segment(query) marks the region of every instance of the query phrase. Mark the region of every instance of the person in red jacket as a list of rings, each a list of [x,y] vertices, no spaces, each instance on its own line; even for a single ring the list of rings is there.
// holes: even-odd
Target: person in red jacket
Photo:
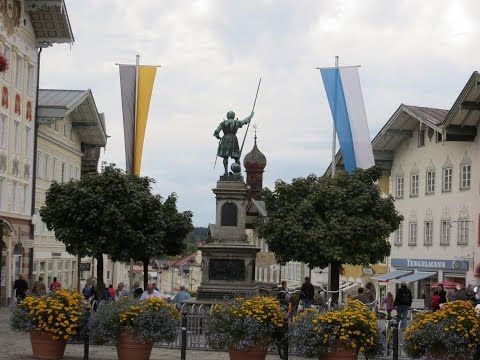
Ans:
[[[115,300],[116,296],[116,292],[115,289],[114,289],[112,284],[110,284],[107,290],[108,296],[110,301],[111,300]]]
[[[431,304],[432,310],[434,310],[435,311],[440,309],[441,298],[438,292],[439,291],[434,291],[434,293],[431,298]]]

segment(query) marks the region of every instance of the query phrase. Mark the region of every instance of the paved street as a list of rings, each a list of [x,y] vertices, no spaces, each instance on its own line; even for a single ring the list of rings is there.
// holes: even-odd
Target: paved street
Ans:
[[[4,307],[0,307],[0,359],[8,359],[17,360],[33,359],[29,336],[27,333],[14,332],[10,328],[8,320],[8,309]],[[229,360],[228,352],[220,352],[192,350],[187,350],[187,359],[192,360],[205,360],[209,359],[216,360]],[[91,346],[90,347],[90,360],[110,360],[117,359],[116,348],[111,346]],[[180,359],[180,349],[154,348],[152,352],[151,360],[175,360]],[[66,350],[64,360],[82,360],[84,352],[83,345],[79,344],[68,344]],[[275,354],[268,354],[267,360],[279,359],[279,356]],[[290,356],[289,360],[299,360],[304,358]]]

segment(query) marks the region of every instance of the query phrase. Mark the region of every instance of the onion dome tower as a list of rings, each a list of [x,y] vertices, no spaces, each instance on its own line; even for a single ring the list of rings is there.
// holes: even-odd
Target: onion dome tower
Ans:
[[[254,144],[253,148],[244,158],[243,163],[246,170],[247,176],[246,183],[249,188],[249,198],[252,198],[256,200],[259,200],[261,196],[261,192],[263,185],[263,173],[267,163],[267,160],[264,154],[258,149],[257,144],[257,137],[255,131]]]

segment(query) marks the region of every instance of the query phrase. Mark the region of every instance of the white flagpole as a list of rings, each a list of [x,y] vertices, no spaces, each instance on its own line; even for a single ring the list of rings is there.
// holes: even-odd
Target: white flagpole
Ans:
[[[333,123],[333,128],[332,149],[332,154],[331,173],[332,179],[335,175],[335,171],[336,163],[335,165],[336,149],[336,128],[334,120]],[[328,290],[331,291],[332,289],[332,268],[330,263],[328,266]],[[335,114],[336,116],[337,107],[337,103],[336,99],[337,95],[337,88],[336,90],[337,84],[337,80],[335,83],[335,103],[334,108]],[[335,68],[338,69],[339,61],[339,56],[335,56]]]
[[[135,144],[136,134],[135,136],[136,128],[137,115],[138,97],[139,71],[140,55],[136,55],[136,73],[135,96],[134,119],[134,130],[133,128],[134,133],[133,140],[134,138],[133,151],[133,158],[132,165],[134,168],[135,158]],[[133,259],[130,259],[130,269],[129,273],[130,291],[131,293],[134,289],[133,284],[133,266],[134,264]],[[131,169],[131,174],[133,174],[135,169]]]
[[[332,149],[332,157],[331,176],[334,177],[335,175],[335,167],[336,145],[336,131],[335,122],[333,122],[333,130]],[[339,56],[335,56],[335,68],[339,69],[338,68],[339,62]],[[335,113],[337,108],[336,100],[335,103]],[[335,90],[335,98],[336,96],[337,90],[336,92]],[[337,86],[337,82],[336,81],[335,86]]]

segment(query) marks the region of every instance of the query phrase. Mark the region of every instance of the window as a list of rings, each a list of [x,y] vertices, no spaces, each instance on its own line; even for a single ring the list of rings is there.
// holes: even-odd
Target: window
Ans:
[[[66,138],[68,135],[68,125],[65,119],[64,124],[64,132],[63,134]]]
[[[58,131],[58,121],[55,121],[53,124],[53,128],[57,133]]]
[[[408,244],[411,246],[416,246],[417,242],[417,223],[415,222],[411,222],[409,225],[409,239]]]
[[[418,195],[419,179],[419,175],[417,174],[414,174],[412,175],[411,176],[410,196],[412,197],[417,197]]]
[[[419,134],[418,141],[418,146],[420,147],[425,145],[425,127],[422,123],[420,126],[418,136]]]
[[[10,65],[11,63],[11,50],[9,46],[4,45],[4,55]],[[3,79],[8,82],[10,82],[11,75],[11,71],[9,66],[9,69],[3,73]]]
[[[404,179],[402,176],[398,176],[396,180],[396,198],[403,198],[404,192]]]
[[[402,245],[403,235],[403,223],[400,223],[399,227],[395,232],[394,245],[400,246]]]
[[[33,96],[34,92],[34,85],[35,81],[34,76],[34,69],[33,65],[29,64],[28,63],[27,78],[27,95],[31,97]]]
[[[25,129],[25,143],[24,154],[27,156],[29,156],[31,152],[30,145],[30,135],[31,131],[30,127],[26,126]]]
[[[437,132],[436,135],[436,140],[437,144],[438,142],[442,142],[443,138],[443,134],[441,132]]]
[[[461,165],[461,188],[462,190],[466,190],[470,188],[471,182],[471,165],[469,164],[463,164],[465,165]]]
[[[36,164],[37,168],[36,169],[36,176],[39,177],[40,177],[41,172],[40,170],[40,166],[41,152],[39,151],[37,151],[37,157]]]
[[[23,185],[22,208],[22,214],[26,214],[28,211],[28,202],[29,196],[28,192],[29,188],[26,184],[24,187]]]
[[[73,165],[70,165],[69,168],[69,179],[72,179],[74,175]]]
[[[427,183],[426,186],[427,184],[426,194],[433,194],[435,191],[435,171],[427,171],[427,180],[426,178]]]
[[[17,196],[18,186],[16,182],[15,181],[12,185],[12,211],[15,212],[16,212],[17,206]]]
[[[440,245],[448,245],[450,244],[451,230],[451,222],[448,220],[442,220],[441,225],[441,232]]]
[[[57,179],[56,175],[57,159],[58,158],[53,157],[52,160],[52,173],[51,171],[52,176],[52,180],[56,180]]]
[[[80,179],[79,170],[79,169],[77,166],[75,169],[75,179]]]
[[[5,138],[7,122],[8,119],[6,115],[0,114],[0,146],[2,146],[2,147],[6,145],[5,142]]]
[[[433,244],[433,222],[429,221],[426,221],[424,225],[424,245],[428,246]]]
[[[43,170],[44,170],[44,177],[45,179],[49,179],[49,166],[50,162],[49,155],[47,154],[45,154]]]
[[[65,180],[66,163],[64,162],[62,162],[61,169],[61,182],[64,182]]]
[[[17,53],[16,60],[16,77],[15,82],[17,89],[22,90],[23,88],[23,70],[24,72],[23,65],[23,58],[19,55]]]
[[[469,239],[469,221],[465,220],[459,220],[458,223],[458,245],[468,245]]]
[[[57,264],[57,270],[63,270],[63,262],[61,261],[60,260]]]
[[[13,143],[13,150],[15,153],[19,153],[20,151],[20,122],[16,121],[14,121],[14,131],[13,138],[14,136]]]
[[[442,192],[451,192],[452,186],[452,168],[444,168],[443,171],[443,181]]]

